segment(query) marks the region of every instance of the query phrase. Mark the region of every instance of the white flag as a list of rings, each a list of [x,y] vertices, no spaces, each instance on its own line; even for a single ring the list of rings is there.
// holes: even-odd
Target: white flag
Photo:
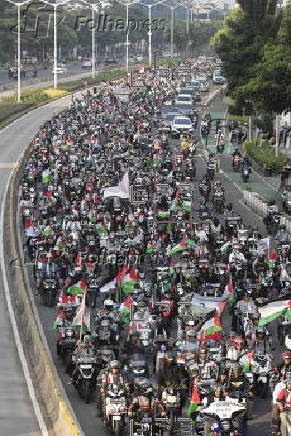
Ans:
[[[111,290],[109,289],[114,289],[115,287],[115,283],[116,283],[115,279],[110,282],[106,284],[102,287],[100,289],[100,293],[102,293],[109,292]]]
[[[110,197],[118,197],[123,198],[125,199],[130,197],[129,190],[129,179],[128,172],[126,172],[123,177],[123,179],[119,182],[118,186],[111,187],[105,188],[103,195],[103,199]]]
[[[82,297],[81,303],[79,307],[73,320],[72,325],[77,326],[82,326],[84,322],[85,308],[86,292],[85,292]]]
[[[258,240],[257,244],[257,248],[263,250],[268,250],[270,245],[270,238],[268,237],[266,238],[265,238]]]

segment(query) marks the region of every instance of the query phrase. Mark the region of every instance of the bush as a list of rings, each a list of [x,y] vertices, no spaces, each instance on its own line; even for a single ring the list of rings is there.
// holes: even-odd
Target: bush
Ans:
[[[249,141],[245,141],[244,146],[246,152],[263,168],[271,168],[274,173],[280,173],[285,165],[291,165],[291,159],[279,152],[277,157],[274,148],[264,144],[260,148],[254,143]]]
[[[4,120],[8,120],[16,118],[19,114],[24,112],[32,107],[34,105],[31,103],[21,103],[19,104],[15,103],[0,103],[0,125]]]

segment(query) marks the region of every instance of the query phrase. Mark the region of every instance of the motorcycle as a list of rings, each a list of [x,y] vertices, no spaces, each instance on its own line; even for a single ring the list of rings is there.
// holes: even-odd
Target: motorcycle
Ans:
[[[214,194],[213,201],[214,209],[216,212],[221,214],[223,212],[224,206],[224,195],[222,191],[215,191]]]
[[[240,157],[239,156],[235,156],[233,159],[233,168],[235,172],[239,172],[241,163]]]
[[[109,390],[106,397],[105,404],[105,418],[106,422],[110,427],[112,431],[115,436],[120,436],[124,430],[125,418],[127,411],[125,394],[124,390],[121,386],[113,385]]]
[[[248,182],[250,173],[250,169],[249,166],[245,166],[247,165],[243,166],[242,171],[242,178],[245,183]]]
[[[230,399],[226,401],[219,401],[211,403],[206,409],[202,409],[201,413],[209,419],[206,423],[206,427],[208,425],[212,436],[243,436],[245,433],[245,421],[244,416],[246,412],[246,408],[245,404],[240,402],[233,399]]]
[[[255,357],[253,368],[253,373],[255,377],[255,390],[258,396],[262,398],[266,398],[268,393],[269,385],[269,379],[272,369],[271,363],[272,359],[270,355],[259,355]]]
[[[49,307],[53,307],[54,306],[56,302],[57,290],[57,283],[56,279],[45,279],[43,282],[43,304]]]
[[[215,168],[216,166],[214,162],[210,162],[208,165],[207,170],[207,175],[209,176],[210,180],[213,180],[214,178],[215,172]]]
[[[59,327],[57,334],[57,353],[63,360],[67,373],[70,373],[72,370],[72,355],[76,347],[77,340],[75,331],[70,327]]]
[[[76,359],[76,369],[77,373],[76,388],[80,396],[84,399],[87,404],[89,403],[93,392],[95,390],[96,378],[96,374],[95,367],[97,362],[95,357],[80,357]],[[74,357],[73,360],[74,362]]]

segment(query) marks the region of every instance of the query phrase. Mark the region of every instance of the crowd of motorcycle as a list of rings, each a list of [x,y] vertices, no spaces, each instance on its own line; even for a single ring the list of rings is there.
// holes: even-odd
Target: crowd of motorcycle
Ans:
[[[192,61],[162,71],[134,72],[131,85],[124,79],[98,87],[75,98],[70,107],[43,124],[30,145],[31,151],[24,170],[20,196],[20,207],[29,258],[33,260],[37,299],[43,304],[56,308],[56,349],[73,384],[86,403],[96,398],[96,413],[116,436],[127,433],[138,436],[179,434],[225,436],[247,434],[247,423],[256,412],[255,397],[267,398],[273,392],[272,430],[274,434],[287,434],[288,409],[291,405],[291,351],[283,351],[281,364],[274,367],[272,351],[278,348],[277,339],[263,315],[274,306],[282,308],[277,321],[278,342],[282,345],[288,332],[288,299],[291,279],[290,236],[281,225],[273,239],[264,237],[254,228],[247,228],[226,199],[226,194],[217,174],[215,156],[210,155],[203,160],[195,156],[195,136],[181,134],[181,140],[190,144],[180,148],[181,142],[159,135],[165,104],[184,80],[182,73],[201,74],[213,66]],[[129,100],[116,97],[115,88],[128,89]],[[199,180],[196,173],[197,162],[206,169],[203,178]]]

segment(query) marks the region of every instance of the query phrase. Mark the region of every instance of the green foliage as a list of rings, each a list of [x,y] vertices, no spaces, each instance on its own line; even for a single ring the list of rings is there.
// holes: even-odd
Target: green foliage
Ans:
[[[271,168],[274,172],[279,173],[285,165],[291,165],[291,159],[279,152],[277,157],[274,148],[269,146],[265,144],[259,147],[254,143],[250,141],[244,141],[244,147],[248,154],[263,168]]]
[[[183,20],[179,20],[174,23],[173,36],[174,43],[177,51],[183,53],[187,47],[187,43],[189,40],[189,49],[192,51],[206,50],[204,49],[209,47],[210,40],[222,25],[222,22],[213,20],[208,23],[199,22],[195,21],[190,23],[189,28],[189,36],[187,35],[186,30],[186,22]],[[171,30],[170,21],[167,24],[167,32],[166,37],[168,42],[170,42],[171,34]]]
[[[291,15],[291,4],[284,9],[281,26],[276,39],[273,43],[267,44],[264,46],[262,58],[259,64],[254,67],[254,76],[243,86],[237,89],[237,96],[243,95],[253,101],[257,111],[270,113],[274,112],[279,113],[291,107]]]
[[[286,80],[286,62],[283,56],[284,51],[282,47],[278,48],[278,36],[282,28],[282,14],[276,11],[277,0],[239,0],[240,8],[236,8],[226,20],[223,28],[215,34],[211,42],[223,62],[223,72],[228,81],[229,93],[236,102],[237,109],[242,108],[248,100],[255,104],[257,110],[268,112],[275,110],[287,101],[282,102],[282,91],[281,80]],[[277,75],[277,83],[274,85],[274,79]]]

